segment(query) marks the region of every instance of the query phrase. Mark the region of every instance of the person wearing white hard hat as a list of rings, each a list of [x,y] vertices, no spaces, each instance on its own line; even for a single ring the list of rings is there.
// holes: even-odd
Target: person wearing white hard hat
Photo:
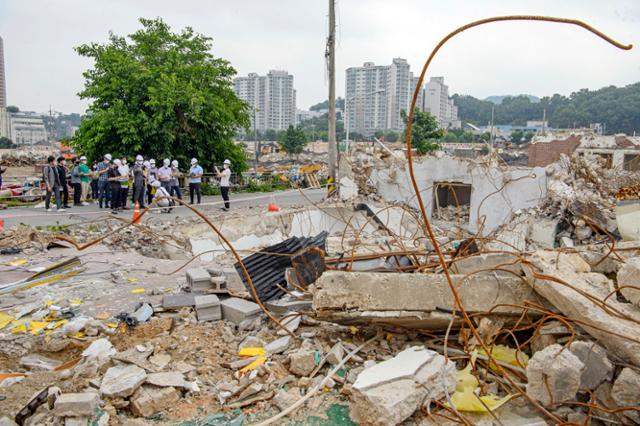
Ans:
[[[157,206],[163,208],[162,212],[167,213],[171,212],[170,201],[167,197],[171,196],[162,185],[160,181],[157,180],[152,183],[152,185],[155,189],[154,200]]]
[[[198,160],[196,158],[192,158],[191,162],[191,166],[189,172],[189,182],[190,204],[194,204],[194,195],[197,195],[197,201],[199,205],[201,202],[201,183],[203,172],[203,168],[198,164]]]
[[[81,186],[81,205],[84,206],[90,205],[87,201],[89,195],[91,180],[91,172],[89,167],[87,164],[87,160],[86,156],[81,156],[80,159],[79,170],[80,174]]]
[[[108,177],[108,173],[111,168],[111,162],[112,158],[110,154],[106,154],[104,157],[102,162],[98,163],[96,172],[98,176],[98,199],[100,208],[109,208],[110,192],[110,187]]]
[[[117,168],[121,176],[120,185],[120,196],[119,207],[123,210],[128,210],[127,205],[127,201],[129,190],[129,185],[130,169],[126,157],[121,157],[121,165]]]
[[[145,165],[143,157],[140,155],[136,155],[136,161],[133,167],[133,198],[132,202],[135,204],[137,202],[140,208],[143,209],[145,208],[145,196],[144,198],[146,182],[145,181]]]
[[[222,197],[224,201],[224,206],[223,210],[228,211],[230,208],[229,196],[230,182],[231,171],[230,166],[231,162],[226,158],[223,163],[223,169],[221,172],[215,165],[214,168],[219,178],[219,184],[221,192]]]
[[[153,159],[148,160],[150,165],[147,172],[147,204],[151,204],[153,197],[153,193],[155,192],[155,188],[151,185],[157,178],[157,171],[155,159],[151,158]]]
[[[115,159],[113,162],[111,167],[108,171],[107,178],[109,182],[110,186],[111,194],[111,201],[110,205],[112,214],[116,214],[120,206],[120,187],[121,177],[120,173],[118,169],[121,165],[121,161],[119,159]]]
[[[170,188],[170,192],[171,196],[174,196],[181,200],[182,199],[179,179],[182,175],[179,169],[179,165],[178,160],[173,160],[171,163],[171,173]]]
[[[163,164],[164,165],[157,170],[157,178],[160,182],[162,187],[169,193],[171,189],[171,177],[172,171],[170,165],[170,159],[164,159]]]

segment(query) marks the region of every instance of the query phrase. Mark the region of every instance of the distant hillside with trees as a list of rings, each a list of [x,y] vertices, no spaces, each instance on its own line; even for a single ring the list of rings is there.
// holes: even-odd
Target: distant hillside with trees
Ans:
[[[458,107],[458,115],[461,120],[476,125],[485,125],[491,121],[491,108],[495,107],[494,124],[524,126],[528,120],[541,120],[545,109],[548,122],[551,127],[558,128],[586,127],[592,123],[604,123],[606,134],[621,133],[632,134],[640,131],[640,82],[623,87],[610,86],[595,90],[583,89],[568,96],[558,94],[541,98],[539,102],[532,102],[528,95],[521,95],[513,97],[506,97],[498,104],[485,100],[481,100],[469,95],[454,95],[453,99]]]

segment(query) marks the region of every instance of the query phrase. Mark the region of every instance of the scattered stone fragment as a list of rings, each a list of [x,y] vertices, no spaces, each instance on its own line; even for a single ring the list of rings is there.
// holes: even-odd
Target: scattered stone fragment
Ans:
[[[294,404],[294,403],[300,398],[282,389],[280,389],[274,397],[273,401],[276,406],[280,411],[284,411],[287,408]]]
[[[147,376],[146,371],[135,365],[118,365],[108,369],[103,378],[100,389],[100,393],[104,396],[113,398],[116,397],[127,397],[133,394],[145,380]]]
[[[326,360],[329,364],[334,365],[338,365],[342,361],[344,354],[344,348],[341,342],[337,342],[330,350],[326,356]]]
[[[640,289],[634,288],[632,287],[638,287],[640,282],[640,257],[635,257],[625,260],[625,262],[617,274],[617,279],[618,285],[621,289],[620,292],[632,303],[637,306],[640,306]]]
[[[295,352],[290,354],[289,357],[290,362],[289,371],[294,374],[300,376],[307,376],[315,369],[316,365],[316,351],[305,349],[300,349]]]
[[[282,325],[290,332],[295,332],[300,325],[302,317],[301,315],[295,312],[288,313],[286,318],[281,321]],[[284,335],[288,335],[287,331],[282,329],[277,330],[277,334],[282,336]]]
[[[0,417],[0,426],[18,426],[13,420],[8,417],[4,416],[2,417]]]
[[[223,319],[230,321],[237,325],[239,325],[244,320],[258,316],[261,311],[260,307],[255,303],[242,299],[234,297],[221,301],[221,306]]]
[[[99,407],[100,399],[98,393],[90,393],[68,393],[59,395],[56,400],[54,406],[54,412],[56,416],[63,417],[87,417],[93,415],[97,407]]]
[[[580,386],[582,373],[586,366],[568,349],[564,350],[562,346],[555,344],[535,353],[529,361],[526,369],[528,381],[526,391],[529,396],[546,406],[553,406],[566,401],[574,401]]]
[[[288,334],[275,340],[269,343],[264,346],[266,351],[268,355],[277,354],[284,352],[291,344],[291,338]]]
[[[168,365],[171,360],[171,356],[168,354],[163,354],[156,354],[150,357],[149,360],[151,363],[161,369],[162,369]]]
[[[581,383],[580,388],[584,390],[595,390],[600,383],[611,380],[613,373],[614,367],[608,358],[606,350],[594,342],[577,341],[570,344],[570,351],[586,366],[581,377]]]
[[[61,364],[59,361],[51,359],[47,357],[35,353],[24,356],[20,359],[20,365],[31,370],[39,370],[52,371]]]
[[[151,373],[147,375],[146,379],[146,383],[160,387],[178,387],[182,388],[187,387],[187,383],[184,378],[183,374],[179,372],[162,372],[160,373]]]
[[[361,372],[353,386],[352,418],[356,423],[379,426],[388,425],[397,425],[412,415],[422,404],[426,399],[439,400],[445,397],[445,386],[447,392],[452,393],[456,386],[456,374],[455,363],[446,361],[444,357],[433,351],[415,346],[401,352],[395,357],[380,363]]]
[[[640,400],[640,374],[628,367],[623,369],[615,381],[611,390],[611,397],[616,404],[620,407],[628,407],[637,406]],[[640,413],[633,410],[622,411],[623,415],[637,423],[640,423]]]
[[[179,401],[180,397],[175,388],[171,387],[165,387],[163,388],[145,385],[138,389],[131,399],[131,412],[135,415],[141,417],[148,417],[156,413],[164,410]]]
[[[248,347],[254,347],[252,348],[260,347],[264,347],[265,345],[264,341],[261,339],[254,336],[247,336],[238,346],[238,350]]]

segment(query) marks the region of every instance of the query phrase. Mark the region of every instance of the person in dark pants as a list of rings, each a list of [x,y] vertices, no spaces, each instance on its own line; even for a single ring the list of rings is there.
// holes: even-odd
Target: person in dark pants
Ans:
[[[143,162],[143,158],[140,154],[136,156],[136,161],[133,167],[133,204],[138,203],[139,208],[143,209],[147,207],[145,207],[145,168]]]
[[[115,159],[111,167],[107,173],[107,177],[111,192],[111,213],[116,215],[120,205],[120,194],[121,176],[118,168],[121,164],[120,159]]]
[[[112,158],[110,154],[106,154],[104,157],[104,160],[97,165],[98,185],[98,192],[99,208],[109,208],[109,198],[110,192],[109,190],[110,186],[110,182],[108,178],[108,173],[112,168],[111,162]]]
[[[81,206],[82,192],[82,187],[80,166],[80,162],[77,158],[73,158],[73,167],[71,171],[71,184],[73,188],[73,192],[74,206]]]
[[[61,199],[60,195],[61,187],[61,183],[58,172],[58,168],[56,164],[56,160],[54,156],[48,156],[48,163],[43,170],[43,179],[46,187],[45,206],[46,211],[51,212],[50,204],[51,196],[54,195],[57,209],[58,212],[66,211],[61,206]]]
[[[223,210],[228,211],[230,208],[229,196],[230,180],[231,173],[230,166],[231,162],[226,158],[223,163],[223,169],[221,172],[216,166],[214,167],[215,171],[219,177],[220,181],[219,182],[221,193],[223,199],[225,204]]]
[[[150,205],[153,199],[154,189],[152,185],[153,181],[157,180],[157,171],[156,164],[154,159],[149,159],[149,165],[147,173],[147,204]]]
[[[194,204],[194,195],[198,194],[197,195],[197,201],[199,205],[201,202],[201,181],[203,173],[203,169],[198,163],[197,158],[192,158],[191,162],[191,166],[189,172],[189,186],[190,200],[190,204]]]
[[[125,157],[120,160],[121,164],[118,168],[121,177],[120,184],[120,198],[119,205],[120,209],[124,210],[128,210],[127,203],[127,199],[129,191],[129,182],[130,170]]]
[[[62,186],[62,202],[63,208],[67,209],[71,207],[68,205],[69,199],[69,186],[67,182],[66,173],[66,161],[64,157],[60,156],[57,161],[58,161],[58,173]]]
[[[99,196],[98,186],[97,163],[93,161],[91,168],[91,180],[90,184],[91,190],[91,199],[97,203],[98,201],[98,194]]]
[[[174,196],[181,200],[182,198],[179,179],[182,173],[179,170],[179,165],[178,160],[174,160],[171,162],[172,176],[171,174],[170,189],[171,187],[170,194],[172,196]]]

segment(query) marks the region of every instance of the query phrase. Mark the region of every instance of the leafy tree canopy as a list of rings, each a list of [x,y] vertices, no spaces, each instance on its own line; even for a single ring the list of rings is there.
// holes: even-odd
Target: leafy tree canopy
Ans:
[[[416,148],[417,152],[422,155],[428,152],[437,151],[440,147],[438,140],[443,137],[443,130],[439,128],[437,121],[430,113],[421,111],[416,109],[412,118],[412,146]],[[401,139],[405,142],[407,141],[407,134],[406,127],[408,123],[408,114],[403,109],[401,116],[405,125],[405,130]]]
[[[0,149],[9,149],[17,147],[17,145],[12,142],[12,140],[3,136],[4,137],[0,137]]]
[[[16,113],[20,111],[18,107],[16,106],[10,105],[6,107],[6,110],[10,113]]]
[[[329,102],[328,99],[324,101],[313,105],[309,108],[311,112],[312,111],[328,110],[329,106]],[[336,100],[336,108],[340,109],[344,109],[344,104],[345,102],[343,98],[339,97]]]
[[[178,159],[184,165],[195,156],[205,168],[229,158],[235,170],[244,171],[246,158],[243,149],[232,142],[237,128],[249,128],[248,106],[233,93],[232,77],[237,73],[227,60],[211,55],[212,38],[195,33],[189,26],[177,34],[159,18],[153,20],[141,18],[142,28],[126,38],[111,33],[107,44],[89,43],[76,48],[77,53],[94,61],[94,66],[85,72],[85,89],[79,93],[80,98],[92,100],[72,143],[82,153],[96,159],[107,153],[119,156],[141,154],[146,157]]]
[[[305,133],[302,128],[289,125],[288,129],[280,135],[279,143],[285,151],[289,154],[300,154],[303,150],[307,143],[307,138]]]
[[[494,118],[495,124],[524,126],[528,120],[542,120],[544,110],[550,127],[559,128],[586,127],[592,123],[605,123],[607,134],[620,133],[632,134],[640,131],[640,100],[640,82],[623,87],[610,86],[595,90],[584,89],[573,93],[568,97],[557,94],[541,98],[539,102],[533,102],[529,96],[523,95],[512,97],[505,97],[500,104],[496,105],[486,100],[482,100],[466,95],[454,95],[453,99],[458,108],[458,115],[461,120],[478,125],[485,125],[490,122],[492,106],[494,109]]]

